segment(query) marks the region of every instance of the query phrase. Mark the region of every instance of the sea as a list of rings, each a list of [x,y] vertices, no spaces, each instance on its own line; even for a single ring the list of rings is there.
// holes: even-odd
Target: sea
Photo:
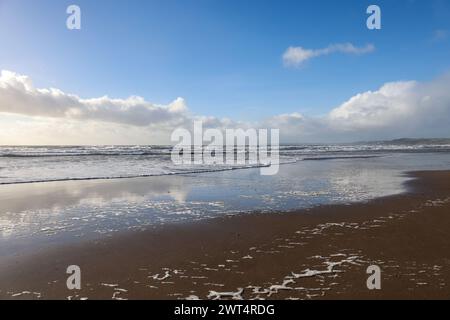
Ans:
[[[76,180],[109,179],[130,178],[194,173],[198,174],[202,173],[227,170],[246,169],[260,166],[260,164],[227,165],[187,164],[181,165],[173,163],[171,159],[172,146],[155,146],[0,146],[0,184],[8,184]],[[450,153],[450,145],[417,145],[363,144],[335,144],[331,145],[283,145],[279,147],[280,164],[285,164],[308,161],[329,160],[346,160],[385,157],[403,153],[409,154],[428,153]]]
[[[184,223],[230,215],[253,213],[277,213],[313,207],[318,205],[363,202],[379,197],[397,194],[407,191],[408,172],[419,170],[450,170],[450,144],[395,144],[383,143],[369,144],[359,143],[355,144],[334,144],[282,145],[279,150],[280,164],[278,175],[262,176],[258,164],[237,166],[217,165],[176,165],[171,160],[171,146],[0,146],[0,238],[2,242],[0,255],[16,253],[20,248],[30,249],[35,245],[58,243],[103,236],[126,231],[138,230],[170,223]]]

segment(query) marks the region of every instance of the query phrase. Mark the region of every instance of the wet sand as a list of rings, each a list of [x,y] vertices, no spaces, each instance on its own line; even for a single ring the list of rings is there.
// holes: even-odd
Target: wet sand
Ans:
[[[123,233],[108,237],[81,241],[77,243],[9,257],[0,263],[0,299],[83,299],[181,299],[188,298],[213,299],[217,298],[270,299],[450,299],[450,171],[411,172],[415,179],[408,182],[408,193],[376,199],[367,203],[322,206],[299,211],[274,214],[258,213],[216,218],[192,223],[181,223],[155,227],[140,231]],[[66,268],[70,265],[80,265],[82,274],[82,290],[69,291],[66,286]],[[367,267],[375,264],[381,268],[381,290],[367,290]]]

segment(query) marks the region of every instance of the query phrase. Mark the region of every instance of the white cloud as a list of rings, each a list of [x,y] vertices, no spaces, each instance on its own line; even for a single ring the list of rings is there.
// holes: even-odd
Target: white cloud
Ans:
[[[416,101],[418,98],[416,92],[419,83],[412,81],[406,82],[398,82],[388,83],[384,85],[378,90],[373,92],[369,91],[355,95],[338,107],[334,109],[329,113],[328,118],[331,124],[336,127],[355,130],[362,129],[360,130],[389,126],[399,119],[407,117],[417,112],[416,107]]]
[[[2,71],[0,78],[0,112],[12,113],[25,115],[78,120],[92,120],[139,126],[146,126],[157,123],[178,123],[184,119],[187,108],[183,99],[179,98],[166,106],[156,105],[146,101],[142,97],[132,96],[126,99],[115,99],[105,96],[97,98],[83,99],[75,95],[65,93],[57,88],[43,89],[35,88],[30,78],[10,71]]]
[[[166,105],[153,104],[138,96],[134,96],[124,99],[117,99],[106,96],[95,98],[83,99],[76,95],[66,93],[59,89],[51,88],[36,88],[29,77],[9,71],[1,71],[0,76],[0,144],[156,144],[160,143],[169,144],[171,132],[177,127],[190,128],[196,118],[203,120],[205,128],[210,127],[224,128],[236,126],[240,123],[227,119],[191,115],[183,98],[178,98]]]
[[[326,116],[309,118],[297,114],[291,115],[283,115],[281,124],[279,116],[268,119],[266,126],[277,125],[281,128],[290,128],[284,131],[284,139],[289,141],[304,142],[312,141],[317,142],[349,141],[362,140],[390,139],[401,137],[450,137],[450,74],[429,82],[403,81],[386,83],[377,90],[364,92],[354,96],[332,110]]]
[[[56,89],[36,89],[28,77],[9,72],[2,72],[0,79],[0,144],[169,144],[171,132],[178,127],[191,128],[194,120],[202,120],[204,128],[279,128],[282,142],[338,142],[364,140],[387,139],[402,137],[450,137],[450,74],[441,77],[429,82],[403,81],[386,83],[376,90],[357,94],[333,109],[326,115],[319,117],[308,117],[297,112],[276,115],[262,121],[256,118],[252,122],[190,114],[184,100],[180,97],[167,105],[152,104],[139,97],[132,97],[125,99],[113,99],[106,97],[90,99],[82,99],[75,95],[68,94]]]
[[[332,54],[333,53],[356,54],[363,54],[373,52],[375,49],[374,45],[370,44],[363,47],[357,47],[350,43],[342,43],[338,44],[332,44],[325,48],[319,49],[307,49],[299,46],[297,47],[290,47],[284,52],[283,57],[283,61],[286,66],[292,66],[297,67],[301,65],[308,60],[319,56]]]

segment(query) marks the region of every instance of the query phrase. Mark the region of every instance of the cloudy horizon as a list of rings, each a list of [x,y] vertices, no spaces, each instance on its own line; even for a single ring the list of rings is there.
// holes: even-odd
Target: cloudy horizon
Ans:
[[[35,88],[30,77],[2,69],[0,79],[0,113],[6,117],[20,117],[11,125],[3,123],[0,138],[0,144],[63,144],[66,139],[72,144],[82,144],[87,140],[92,144],[118,144],[114,141],[122,141],[118,135],[126,137],[125,144],[170,144],[170,133],[178,127],[189,128],[195,120],[202,120],[205,127],[224,129],[229,128],[269,128],[280,129],[281,143],[346,142],[377,140],[388,140],[403,137],[437,138],[450,137],[448,123],[450,123],[450,74],[443,75],[429,82],[401,81],[386,83],[376,90],[368,90],[352,96],[324,116],[309,117],[297,112],[275,115],[271,117],[250,122],[204,115],[192,114],[183,98],[179,96],[166,105],[151,103],[142,97],[136,96],[121,98],[105,96],[90,98],[83,98],[56,88]],[[154,134],[158,139],[150,143],[143,142],[141,137],[148,137]],[[50,143],[56,136],[61,142]],[[99,135],[100,139],[96,142],[93,132]]]

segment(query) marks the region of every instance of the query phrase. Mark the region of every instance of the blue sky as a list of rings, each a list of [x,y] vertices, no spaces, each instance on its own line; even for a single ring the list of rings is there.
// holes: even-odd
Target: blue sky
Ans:
[[[450,1],[376,1],[382,10],[382,30],[370,31],[365,26],[367,6],[375,1],[249,1],[208,1],[194,0],[172,1],[1,1],[0,36],[4,50],[0,50],[0,68],[14,71],[31,76],[37,87],[53,86],[84,97],[107,95],[114,97],[142,96],[156,103],[166,104],[179,96],[185,98],[192,112],[242,119],[298,111],[312,115],[324,113],[358,92],[376,88],[388,81],[431,79],[450,68],[450,41],[433,42],[434,30],[450,29]],[[299,70],[283,67],[281,56],[287,47],[300,45],[309,48],[323,48],[329,43],[351,42],[356,45],[372,43],[377,47],[375,53],[358,56],[336,55],[315,59]],[[70,31],[65,28],[65,9],[72,3],[78,4],[82,11],[82,31]]]
[[[184,97],[191,113],[243,120],[263,119],[278,114],[297,112],[311,117],[324,115],[357,93],[377,89],[387,82],[408,80],[429,81],[450,71],[450,1],[440,0],[366,1],[362,0],[326,1],[190,0],[168,1],[86,1],[82,0],[60,1],[49,1],[0,0],[0,68],[29,76],[37,88],[55,87],[83,98],[89,98],[107,95],[114,98],[125,98],[135,94],[157,104],[167,104],[179,97]],[[351,43],[356,46],[374,44],[375,52],[358,55],[332,54],[311,59],[299,68],[283,66],[282,55],[289,46],[299,46],[311,49],[323,48],[336,43]],[[79,4],[82,14],[82,29],[78,31],[65,29],[66,9],[69,4]],[[368,30],[366,26],[366,7],[371,4],[380,5],[382,12],[382,30]]]

